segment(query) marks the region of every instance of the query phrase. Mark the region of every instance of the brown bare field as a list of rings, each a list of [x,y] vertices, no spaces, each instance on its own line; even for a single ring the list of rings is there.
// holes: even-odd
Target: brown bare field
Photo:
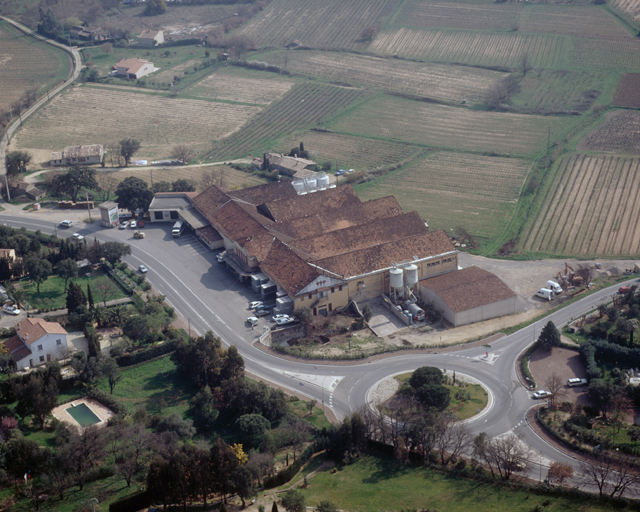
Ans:
[[[437,152],[383,178],[355,187],[362,200],[394,195],[405,211],[417,210],[432,228],[455,229],[461,226],[476,236],[490,238],[498,236],[511,217],[525,177],[532,163],[522,159],[499,157],[491,157],[451,152]]]
[[[540,150],[547,143],[547,129],[551,126],[551,135],[560,133],[572,120],[565,117],[528,115],[471,110],[466,108],[437,105],[398,98],[386,97],[377,97],[362,104],[350,112],[348,116],[340,118],[330,126],[333,130],[355,135],[435,146],[442,148],[482,152],[491,151],[503,154],[528,155]]]
[[[636,0],[612,0],[610,3],[611,6],[621,12],[635,22],[636,24],[640,23],[640,3]]]
[[[0,22],[0,86],[1,94],[0,109],[4,110],[8,108],[7,103],[18,100],[28,90],[36,90],[41,95],[45,90],[66,80],[71,70],[71,61],[69,56],[63,51],[36,40],[13,28],[7,22]]]
[[[403,28],[382,30],[369,47],[370,51],[382,55],[398,55],[404,57],[443,62],[457,62],[466,64],[517,68],[526,54],[530,60],[531,64],[537,67],[553,67],[561,60],[564,38],[560,36],[543,34],[523,35],[516,33],[493,33],[457,32]]]
[[[640,41],[631,39],[609,38],[597,38],[575,37],[572,45],[567,52],[561,65],[565,67],[576,67],[601,70],[617,70],[640,71]]]
[[[169,83],[174,81],[174,77],[177,75],[181,77],[185,76],[183,72],[185,70],[190,71],[192,66],[200,62],[196,60],[187,60],[187,61],[173,67],[163,70],[156,74],[151,75],[151,76],[147,78],[151,81],[161,83]],[[156,67],[160,67],[160,63],[156,63]]]
[[[614,92],[613,105],[636,108],[640,108],[640,73],[627,73],[621,77]]]
[[[328,160],[333,164],[337,161],[338,165],[347,169],[353,168],[359,171],[387,165],[395,164],[418,154],[423,149],[415,145],[389,142],[339,134],[312,131],[292,136],[280,142],[278,150],[284,152],[288,152],[294,147],[298,146],[299,142],[303,142],[306,149],[317,162],[323,162]]]
[[[58,96],[28,120],[15,139],[13,146],[19,148],[25,147],[60,151],[64,146],[115,142],[128,137],[141,141],[141,147],[135,159],[152,159],[170,156],[171,150],[176,144],[185,144],[200,152],[210,147],[211,142],[227,136],[236,131],[262,109],[255,107],[199,100],[171,98],[150,94],[133,93],[108,88],[79,86]]]
[[[259,46],[284,46],[297,39],[303,45],[315,48],[353,48],[357,46],[362,30],[368,26],[379,26],[393,11],[400,0],[322,0],[281,0],[272,3],[257,17],[238,30],[236,34],[249,36],[255,40]]]
[[[440,27],[480,30],[510,30],[515,23],[522,32],[534,32],[573,35],[591,34],[600,36],[633,37],[617,20],[603,9],[596,6],[571,6],[523,5],[502,5],[498,8],[492,4],[477,4],[446,2],[428,2],[413,0],[404,4],[392,20],[392,24],[413,27],[435,28]]]
[[[307,51],[303,52],[279,51],[260,56],[258,60],[265,60],[270,64],[284,67],[286,58],[286,68],[290,71],[343,83],[359,84],[388,91],[403,93],[446,101],[461,102],[464,98],[473,103],[480,103],[486,100],[488,93],[497,81],[504,77],[504,73],[464,66],[455,66],[379,58],[354,54]]]
[[[210,98],[266,105],[280,98],[294,86],[296,81],[287,79],[277,74],[262,72],[235,67],[227,67],[217,71],[196,83],[186,90],[187,94],[203,98]]]
[[[618,110],[608,114],[603,122],[593,131],[588,134],[578,145],[578,150],[595,151],[601,151],[621,153],[632,153],[636,154],[640,153],[640,112],[631,110]]]
[[[173,182],[179,179],[185,179],[193,182],[199,192],[204,188],[201,183],[201,180],[204,175],[214,172],[221,175],[222,183],[222,188],[233,189],[244,188],[263,184],[267,181],[255,174],[243,172],[226,165],[204,165],[206,166],[180,167],[174,167],[163,169],[154,168],[153,170],[140,167],[136,168],[130,168],[117,171],[113,171],[113,175],[116,179],[118,183],[131,176],[137,177],[145,181],[151,186],[151,176],[153,176],[153,182],[157,183],[161,181]]]
[[[640,226],[637,221],[640,214],[640,159],[612,156],[594,156],[575,154],[561,159],[555,178],[549,188],[538,216],[524,232],[522,248],[527,251],[542,252],[563,255],[590,256],[610,256],[617,257],[637,254],[640,249]]]

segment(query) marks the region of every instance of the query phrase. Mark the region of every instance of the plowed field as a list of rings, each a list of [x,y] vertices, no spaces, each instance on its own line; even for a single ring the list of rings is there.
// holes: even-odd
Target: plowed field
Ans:
[[[633,20],[636,24],[640,24],[640,3],[636,0],[612,0],[610,3],[612,7],[620,11]]]
[[[331,161],[332,165],[337,161],[338,165],[347,169],[365,170],[371,168],[394,164],[410,158],[424,149],[414,145],[389,142],[339,134],[310,131],[305,133],[289,137],[280,143],[278,150],[284,152],[288,152],[302,141],[307,151],[318,154],[318,162]]]
[[[586,136],[580,143],[578,148],[582,150],[640,154],[640,111],[619,110],[608,114],[606,120],[597,128]]]
[[[237,35],[247,35],[256,41],[259,46],[284,46],[296,40],[305,46],[316,48],[351,48],[357,45],[363,29],[368,26],[379,26],[384,19],[392,13],[400,0],[274,0],[260,15],[238,31]]]
[[[473,235],[488,238],[498,236],[511,216],[526,174],[530,166],[529,161],[513,158],[488,157],[447,152],[437,152],[431,156],[383,178],[357,187],[358,196],[364,200],[394,194],[405,212],[417,210],[432,228],[454,229],[462,226]]]
[[[638,220],[640,213],[640,159],[605,156],[571,155],[560,160],[558,171],[545,196],[540,212],[522,236],[522,248],[527,251],[542,252],[563,255],[588,256],[620,256],[637,254],[640,250],[640,224]]]
[[[57,97],[48,105],[40,110],[26,122],[23,129],[19,131],[15,145],[21,147],[60,150],[66,146],[116,142],[127,137],[135,138],[142,143],[136,159],[170,157],[171,149],[178,144],[186,144],[201,152],[209,147],[212,141],[230,135],[259,112],[262,108],[207,101],[163,97],[155,95],[133,93],[104,88],[81,86],[73,89]]]
[[[447,101],[461,102],[464,98],[473,103],[480,103],[486,100],[487,95],[492,86],[506,74],[477,68],[405,61],[394,59],[384,59],[353,54],[325,52],[300,52],[283,51],[269,53],[256,58],[283,67],[286,59],[288,71],[350,84],[359,84],[369,87]]]
[[[356,135],[436,146],[449,149],[462,149],[470,151],[492,151],[504,154],[527,155],[540,150],[547,143],[547,129],[551,126],[551,137],[558,133],[572,120],[567,118],[478,111],[469,109],[430,104],[390,97],[379,97],[363,104],[349,113],[347,117],[341,118],[331,125],[333,130]]]
[[[455,32],[401,28],[382,31],[368,48],[373,52],[382,55],[391,55],[435,61],[456,62],[477,65],[517,68],[526,54],[532,65],[538,67],[552,67],[561,60],[564,38],[551,35],[522,35],[515,33],[489,33]]]
[[[572,46],[567,52],[562,67],[576,67],[600,70],[617,70],[640,71],[640,40],[629,40],[594,38],[581,38],[575,37]]]
[[[629,73],[622,76],[615,90],[613,100],[613,105],[636,108],[640,108],[640,73]]]
[[[6,22],[0,21],[0,111],[8,108],[7,103],[15,101],[21,97],[27,90],[35,89],[40,96],[47,89],[62,82],[68,78],[72,68],[70,57],[63,51],[36,40],[13,28]]]
[[[493,4],[476,4],[449,2],[428,2],[413,0],[404,4],[392,21],[393,24],[414,27],[437,28],[442,27],[479,30],[508,30],[516,23],[522,32],[533,32],[576,35],[592,34],[601,36],[634,37],[621,23],[603,9],[596,6],[549,6],[539,5],[535,6],[525,5],[502,5],[498,8]]]
[[[296,83],[292,80],[288,80],[276,74],[242,69],[235,67],[228,67],[217,71],[188,88],[185,93],[203,98],[214,98],[247,103],[268,104],[277,99],[281,98]]]

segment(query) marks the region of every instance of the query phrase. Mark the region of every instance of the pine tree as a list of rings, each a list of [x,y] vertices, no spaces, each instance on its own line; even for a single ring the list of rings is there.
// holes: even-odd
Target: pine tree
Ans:
[[[89,306],[92,309],[94,309],[94,302],[91,289],[89,283],[87,283],[87,298]]]
[[[561,337],[559,332],[555,325],[551,320],[545,326],[542,331],[537,341],[543,347],[550,350],[554,347],[560,346],[561,341]]]

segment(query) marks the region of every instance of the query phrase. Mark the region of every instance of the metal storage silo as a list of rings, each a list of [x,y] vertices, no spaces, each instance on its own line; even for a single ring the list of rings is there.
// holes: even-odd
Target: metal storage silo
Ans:
[[[293,186],[296,191],[297,194],[299,194],[304,190],[305,186],[305,185],[304,181],[300,180],[294,180],[292,183]]]
[[[399,268],[394,268],[390,270],[390,286],[392,294],[403,296],[403,269]]]
[[[418,266],[412,264],[404,268],[404,278],[405,284],[409,289],[413,289],[413,287],[417,284],[418,280]]]
[[[306,184],[307,190],[311,191],[316,189],[317,184],[317,180],[314,178],[305,178],[305,182]]]
[[[329,182],[329,177],[324,173],[320,173],[317,178],[317,183],[319,188],[320,187],[325,188],[329,186],[330,180]]]

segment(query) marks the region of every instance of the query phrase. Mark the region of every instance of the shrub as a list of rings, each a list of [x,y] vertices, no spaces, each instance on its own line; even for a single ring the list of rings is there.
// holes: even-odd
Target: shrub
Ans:
[[[95,387],[90,387],[87,392],[87,396],[99,402],[108,408],[118,416],[126,416],[129,412],[127,407],[121,402],[115,398],[111,395]]]
[[[175,350],[177,342],[176,340],[171,340],[163,343],[143,350],[137,351],[132,354],[123,355],[116,358],[117,366],[125,367],[135,365],[170,353]]]

